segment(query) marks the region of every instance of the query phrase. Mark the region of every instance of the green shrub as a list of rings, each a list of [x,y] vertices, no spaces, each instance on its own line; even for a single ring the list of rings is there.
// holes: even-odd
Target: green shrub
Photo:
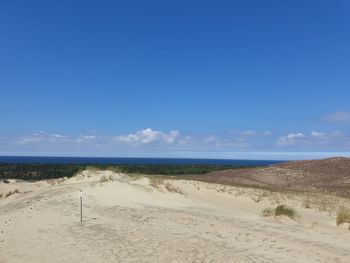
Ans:
[[[275,215],[277,216],[284,215],[290,217],[291,219],[295,219],[296,215],[296,211],[292,208],[289,207],[285,205],[278,205],[275,210]]]

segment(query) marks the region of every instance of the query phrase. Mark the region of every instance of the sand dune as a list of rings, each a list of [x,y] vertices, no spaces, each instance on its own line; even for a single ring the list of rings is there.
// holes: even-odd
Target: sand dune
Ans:
[[[198,180],[226,184],[237,185],[270,189],[316,192],[321,192],[344,197],[350,198],[350,158],[338,157],[325,159],[314,160],[295,161],[272,165],[265,167],[226,170],[214,172],[202,175],[194,176]]]
[[[337,227],[335,223],[335,210],[340,205],[350,206],[349,200],[325,195],[307,195],[311,202],[311,209],[302,208],[306,196],[268,192],[263,190],[226,186],[194,181],[172,180],[164,180],[157,178],[135,178],[109,171],[85,171],[72,178],[37,182],[33,183],[13,181],[8,184],[0,183],[0,193],[16,190],[20,191],[0,200],[0,262],[350,262],[350,232],[346,226]],[[301,217],[295,220],[285,217],[260,217],[263,208],[275,206],[279,203],[288,204],[296,209]],[[84,195],[83,223],[80,223],[78,192],[82,188]]]

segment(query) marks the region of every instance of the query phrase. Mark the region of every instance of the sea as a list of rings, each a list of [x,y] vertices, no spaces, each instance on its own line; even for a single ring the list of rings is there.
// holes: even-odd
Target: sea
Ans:
[[[202,159],[180,158],[139,158],[117,157],[63,157],[27,156],[0,156],[0,163],[26,163],[49,164],[107,164],[111,165],[122,164],[168,164],[173,165],[196,164],[207,164],[226,165],[249,166],[265,166],[282,162],[278,160],[249,160],[227,159]]]

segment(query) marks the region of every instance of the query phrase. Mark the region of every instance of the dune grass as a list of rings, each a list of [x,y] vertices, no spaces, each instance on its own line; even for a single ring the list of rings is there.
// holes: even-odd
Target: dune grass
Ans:
[[[350,210],[344,207],[341,207],[337,213],[336,222],[337,226],[344,223],[350,223]]]
[[[275,214],[275,209],[273,208],[267,208],[263,209],[260,216],[265,217],[273,217]]]
[[[7,192],[4,196],[6,198],[16,193],[19,193],[19,191],[20,190],[16,189],[15,190]]]
[[[309,197],[307,195],[307,197],[303,199],[302,206],[305,208],[310,209],[311,207],[311,201]]]
[[[275,212],[275,216],[279,216],[284,215],[290,217],[291,219],[295,219],[296,215],[296,211],[292,208],[282,204],[283,205],[278,205],[276,208]]]
[[[147,177],[149,178],[149,185],[155,189],[160,189],[162,184],[163,186],[164,184],[164,178],[157,176],[151,176]]]
[[[179,188],[169,183],[167,183],[166,182],[165,187],[169,192],[176,193],[183,195],[184,195],[184,192]]]
[[[296,211],[292,208],[287,206],[287,205],[282,204],[280,205],[279,205],[275,208],[266,208],[261,212],[261,216],[263,217],[280,216],[286,216],[294,220],[295,218],[296,220],[297,215]]]

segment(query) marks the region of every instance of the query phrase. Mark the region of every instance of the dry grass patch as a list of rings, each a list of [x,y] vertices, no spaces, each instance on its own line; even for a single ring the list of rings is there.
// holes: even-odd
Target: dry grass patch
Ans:
[[[107,176],[104,175],[100,177],[100,182],[102,183],[110,181],[109,180]]]
[[[178,193],[182,195],[184,195],[184,192],[179,188],[170,184],[171,183],[167,183],[166,182],[165,187],[169,192]]]
[[[350,210],[344,207],[341,207],[337,213],[336,222],[337,226],[344,223],[350,223]]]
[[[296,219],[298,215],[297,215],[296,211],[292,208],[282,204],[283,205],[279,205],[275,208],[266,208],[261,212],[261,216],[263,217],[282,216],[286,216],[294,220],[295,219]]]
[[[15,190],[7,192],[4,196],[6,198],[16,193],[19,193],[19,191],[20,190],[16,189]]]
[[[162,185],[164,185],[164,178],[156,177],[149,177],[149,185],[155,189],[156,189],[160,190]]]
[[[60,178],[50,181],[49,183],[53,185],[59,185],[64,183],[68,178],[66,177],[62,177],[64,178]]]
[[[148,177],[149,179],[149,184],[152,188],[157,189],[163,192],[166,190],[173,193],[178,193],[184,195],[184,193],[179,187],[175,186],[168,182],[165,182],[165,178],[154,176],[150,177]]]
[[[308,193],[306,194],[301,194],[299,198],[301,203],[301,207],[309,209],[314,209],[319,211],[320,212],[326,212],[330,215],[336,215],[340,208],[344,206],[345,207],[349,207],[350,205],[350,199],[342,198],[326,194],[316,193]]]
[[[252,196],[251,198],[253,201],[258,203],[262,201],[268,197],[268,194],[264,192],[260,193],[259,193]]]
[[[275,214],[275,209],[273,208],[266,208],[261,212],[260,216],[265,217],[273,217]]]
[[[309,197],[307,197],[303,199],[302,205],[303,207],[308,209],[311,208],[311,201]]]
[[[102,175],[100,178],[100,183],[105,183],[106,182],[113,181],[113,179],[114,179],[112,175],[106,176],[107,175]]]
[[[275,212],[275,216],[279,216],[283,215],[287,216],[292,219],[295,219],[297,215],[296,211],[292,208],[282,204],[283,205],[278,205],[276,208]]]

